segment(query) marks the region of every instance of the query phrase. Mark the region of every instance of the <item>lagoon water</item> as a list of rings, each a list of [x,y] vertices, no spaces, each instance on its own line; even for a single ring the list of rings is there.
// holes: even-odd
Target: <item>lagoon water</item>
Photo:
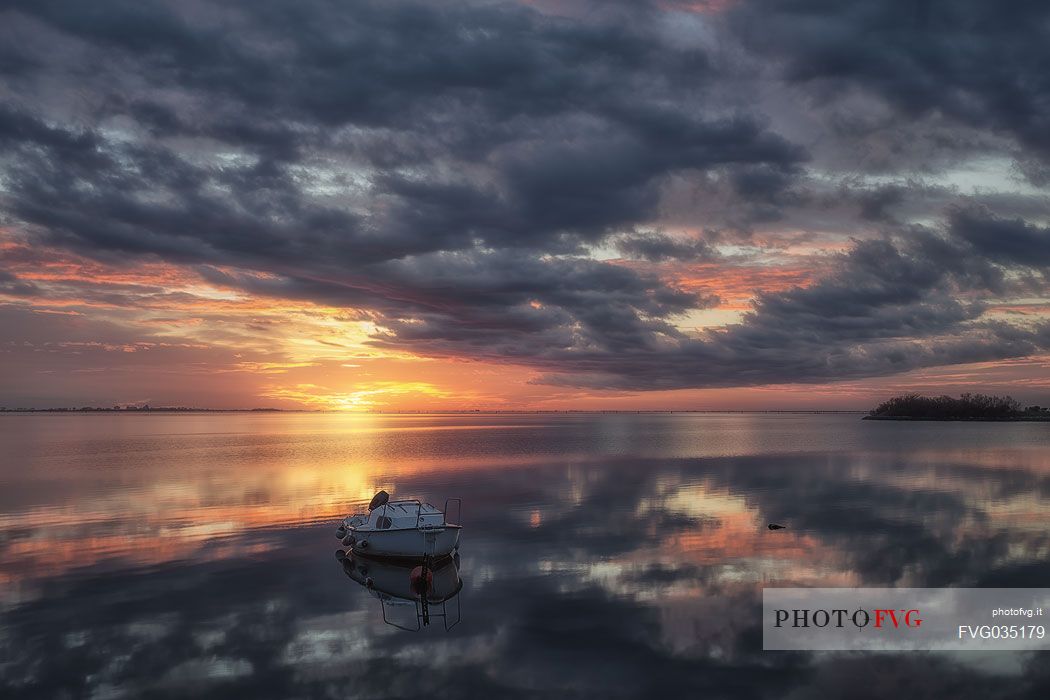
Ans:
[[[1050,653],[849,655],[762,651],[759,621],[762,586],[1050,586],[1050,423],[884,423],[841,414],[624,414],[395,416],[245,413],[241,414],[11,414],[0,416],[0,696],[15,698],[251,697],[255,698],[590,697],[1050,697]],[[417,496],[441,506],[449,496],[463,498],[461,623],[447,633],[439,623],[413,634],[383,624],[381,603],[346,575],[336,557],[335,524],[382,488],[399,497]],[[786,523],[788,529],[771,533],[768,522]]]

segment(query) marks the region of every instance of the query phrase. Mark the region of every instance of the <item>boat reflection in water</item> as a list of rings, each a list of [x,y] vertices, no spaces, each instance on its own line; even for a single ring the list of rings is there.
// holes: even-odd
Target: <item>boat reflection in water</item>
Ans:
[[[383,619],[386,624],[408,631],[417,631],[430,624],[433,618],[440,618],[446,631],[456,626],[461,620],[460,592],[463,584],[459,574],[459,552],[437,558],[427,556],[416,559],[389,559],[363,555],[352,550],[336,550],[336,556],[348,577],[362,586],[381,602]]]

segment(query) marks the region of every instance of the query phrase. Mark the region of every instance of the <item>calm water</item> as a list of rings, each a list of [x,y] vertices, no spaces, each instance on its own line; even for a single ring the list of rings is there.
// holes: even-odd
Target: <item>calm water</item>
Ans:
[[[1050,424],[871,423],[852,415],[671,415],[387,416],[226,414],[218,415],[0,415],[0,697],[254,697],[267,698],[500,697],[1047,697],[1050,692],[1050,654],[851,655],[762,652],[759,622],[761,589],[766,583],[844,586],[1050,586]],[[347,576],[335,556],[334,524],[380,489],[441,504],[450,496],[463,497],[461,624],[447,633],[439,623],[413,634],[383,624],[381,603]],[[770,521],[786,523],[788,530],[769,532]]]

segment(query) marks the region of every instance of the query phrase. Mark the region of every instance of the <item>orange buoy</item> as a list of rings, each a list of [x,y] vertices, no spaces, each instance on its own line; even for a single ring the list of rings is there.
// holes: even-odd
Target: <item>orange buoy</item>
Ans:
[[[426,570],[424,579],[424,566],[417,566],[410,572],[410,581],[412,590],[421,596],[427,593],[431,588],[433,581],[433,574],[429,567]]]

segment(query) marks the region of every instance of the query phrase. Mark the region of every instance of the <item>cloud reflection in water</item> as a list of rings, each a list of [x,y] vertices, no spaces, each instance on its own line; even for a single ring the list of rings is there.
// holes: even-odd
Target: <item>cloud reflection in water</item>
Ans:
[[[0,428],[13,456],[2,471],[4,512],[0,524],[0,568],[5,592],[0,611],[0,686],[9,697],[251,696],[256,697],[403,697],[419,693],[457,697],[595,696],[641,697],[663,692],[737,697],[1038,695],[1050,688],[1043,655],[977,658],[763,653],[758,616],[762,585],[1047,585],[1050,542],[1044,526],[1050,470],[1040,426],[870,425],[849,416],[473,416],[352,419],[308,416],[120,417],[117,425],[90,417],[3,417]],[[400,495],[464,497],[463,571],[465,622],[451,631],[408,635],[384,626],[373,598],[354,588],[332,560],[334,520],[368,499],[378,486]],[[769,521],[788,523],[788,530],[769,532]]]

